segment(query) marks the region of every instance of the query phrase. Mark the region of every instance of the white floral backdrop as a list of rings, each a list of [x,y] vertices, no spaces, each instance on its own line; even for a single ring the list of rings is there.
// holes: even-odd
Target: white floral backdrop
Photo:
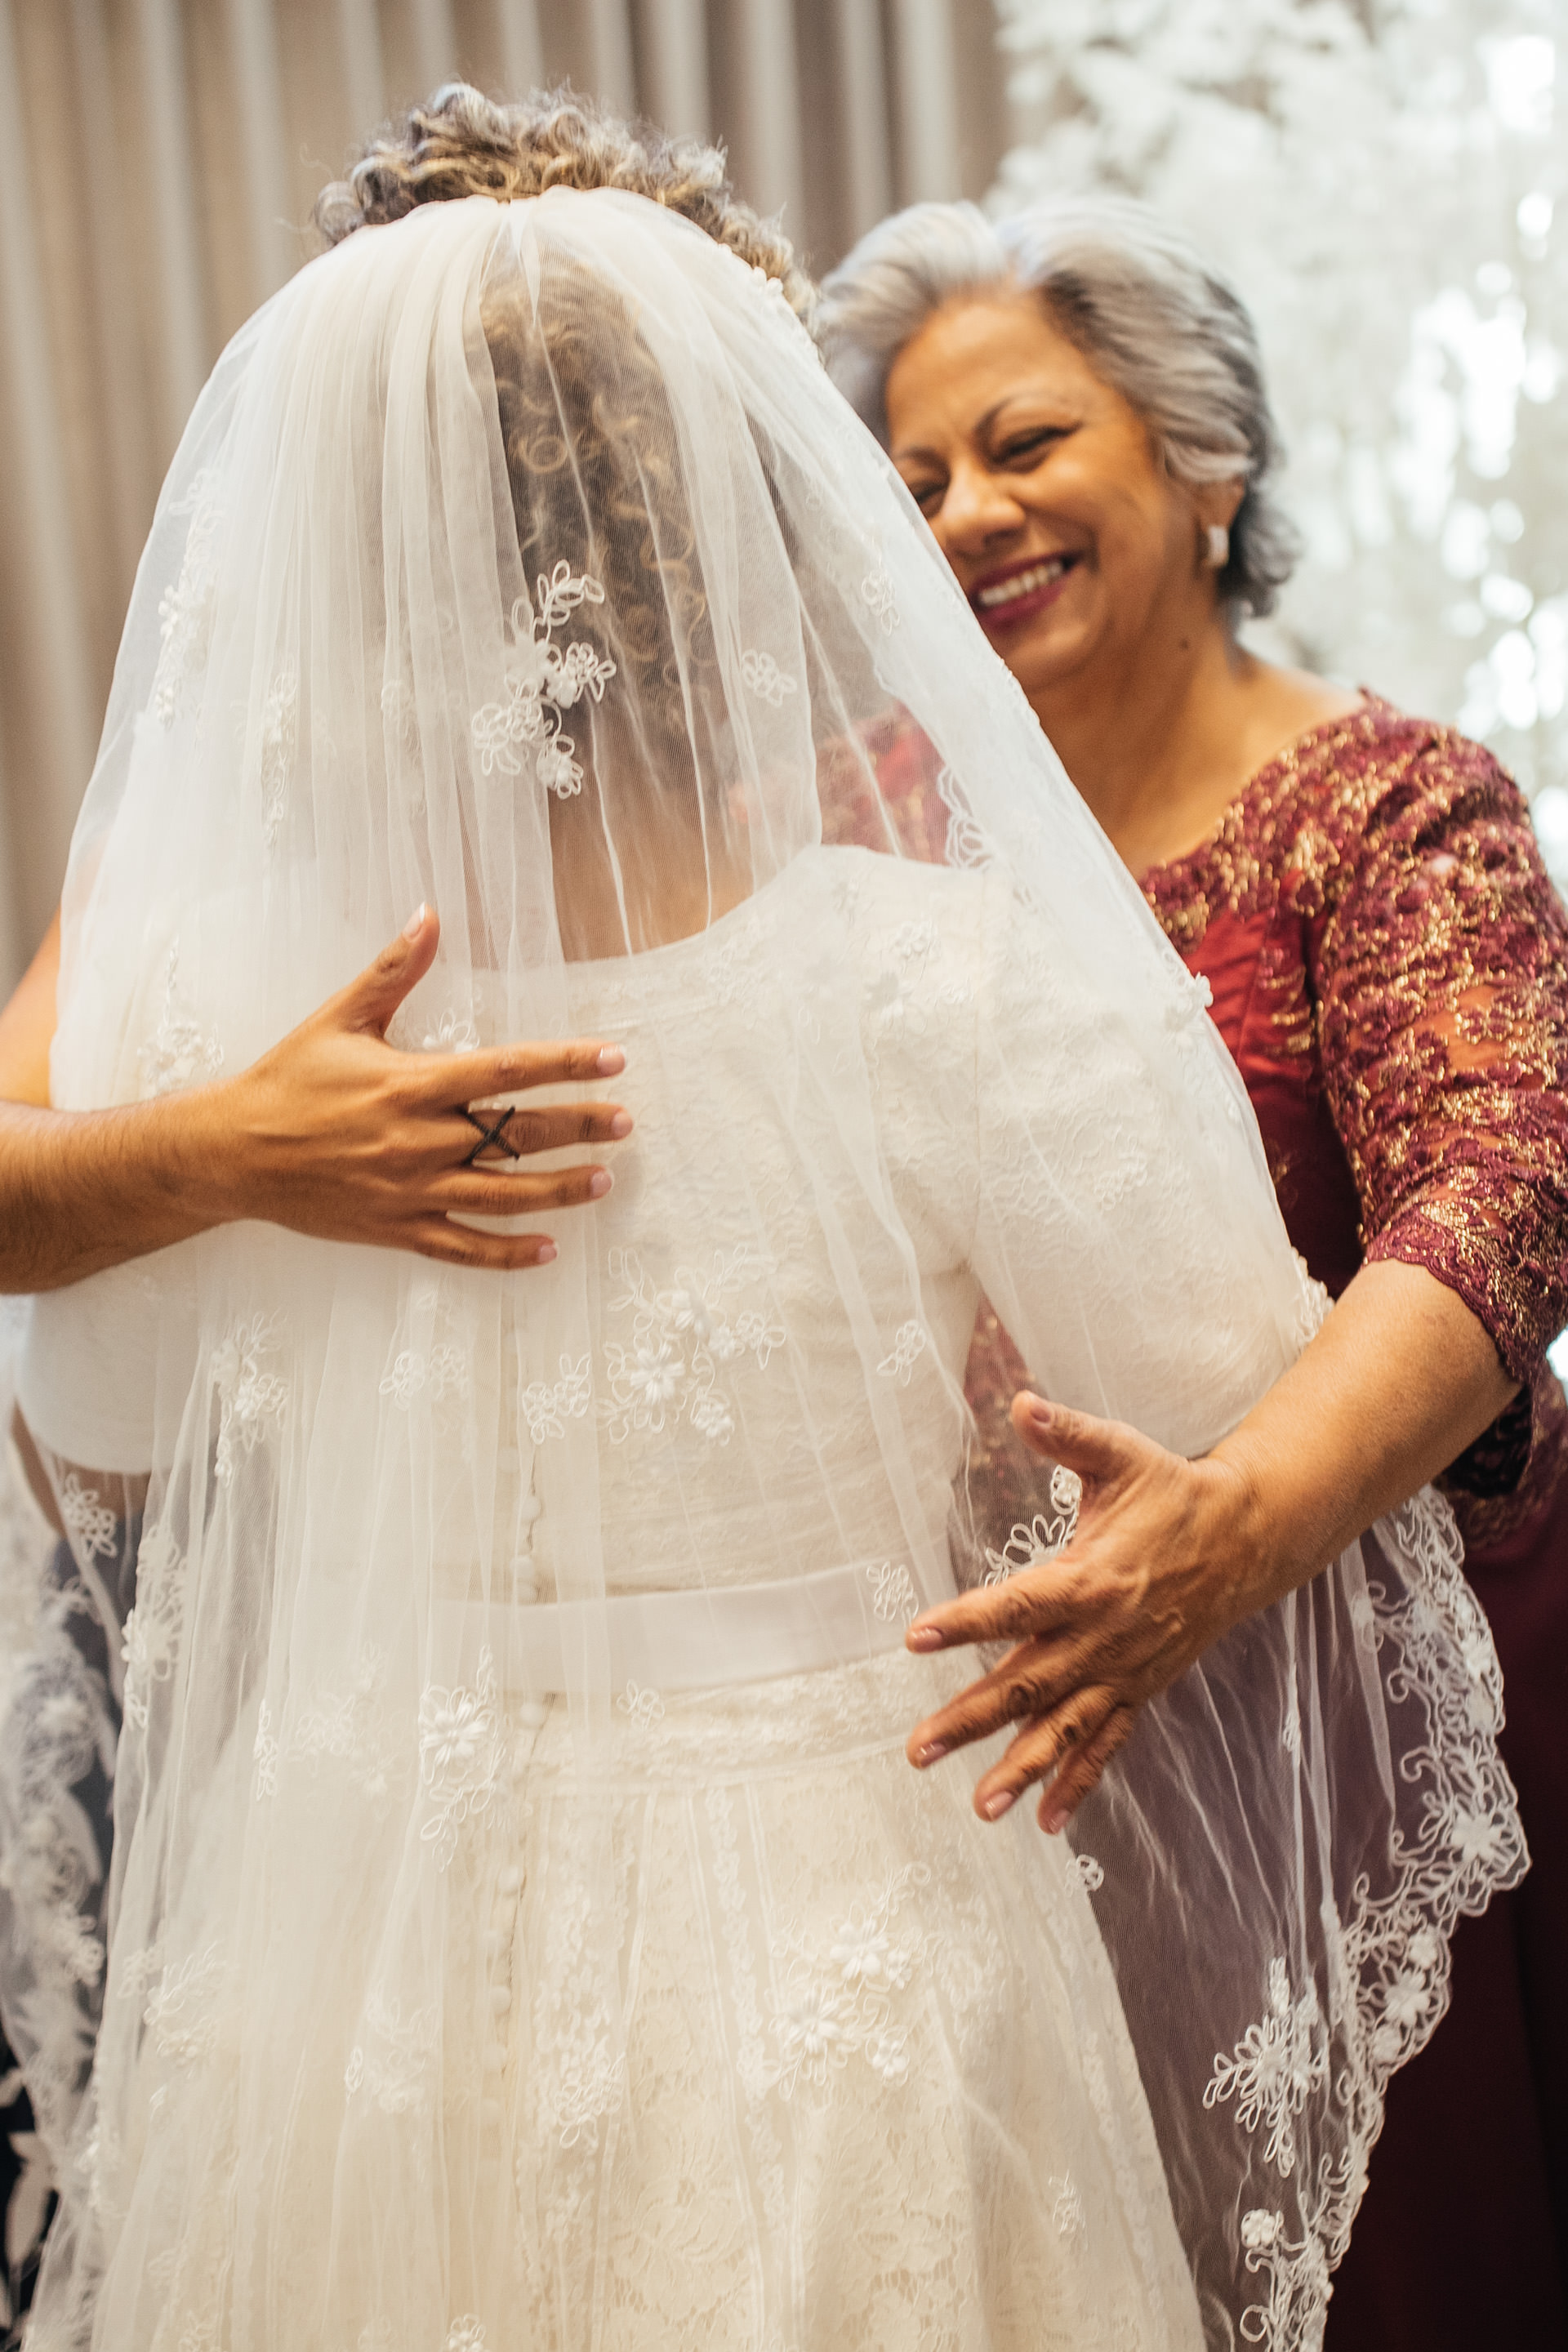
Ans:
[[[1559,882],[1568,881],[1568,0],[996,0],[1019,142],[1005,158],[991,204],[1000,209],[1051,189],[1108,184],[1148,197],[1178,218],[1237,283],[1257,315],[1291,457],[1286,490],[1309,552],[1261,646],[1461,725],[1491,744],[1531,796],[1537,828]]]

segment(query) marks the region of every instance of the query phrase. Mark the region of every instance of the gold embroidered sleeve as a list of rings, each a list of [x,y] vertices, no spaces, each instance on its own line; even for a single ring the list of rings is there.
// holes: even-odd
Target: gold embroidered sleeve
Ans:
[[[1540,856],[1521,794],[1484,749],[1440,730],[1359,802],[1366,821],[1337,844],[1337,872],[1314,937],[1313,972],[1325,1082],[1359,1192],[1365,1256],[1420,1264],[1462,1297],[1491,1334],[1508,1370],[1526,1381],[1568,1316],[1568,929]]]

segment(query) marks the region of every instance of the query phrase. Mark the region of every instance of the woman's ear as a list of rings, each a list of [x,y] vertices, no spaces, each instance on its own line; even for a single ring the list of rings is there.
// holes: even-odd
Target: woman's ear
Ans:
[[[1197,557],[1199,569],[1223,572],[1230,556],[1230,528],[1244,499],[1247,486],[1242,480],[1203,485],[1194,500],[1197,532]]]

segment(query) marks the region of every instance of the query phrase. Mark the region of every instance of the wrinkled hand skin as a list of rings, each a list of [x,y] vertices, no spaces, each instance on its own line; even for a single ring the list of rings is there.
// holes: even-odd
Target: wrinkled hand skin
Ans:
[[[1031,1450],[1077,1473],[1083,1486],[1073,1539],[1054,1558],[917,1617],[906,1638],[912,1650],[1012,1640],[1016,1645],[992,1670],[916,1728],[908,1745],[909,1760],[921,1768],[1012,1723],[1022,1727],[1002,1758],[976,1783],[974,1809],[987,1820],[999,1819],[1033,1781],[1048,1781],[1038,1810],[1042,1829],[1058,1832],[1128,1737],[1138,1708],[1173,1681],[1252,1605],[1242,1598],[1248,1497],[1240,1473],[1224,1462],[1183,1460],[1125,1425],[1063,1410],[1025,1392],[1014,1401],[1014,1426]]]
[[[967,1593],[915,1619],[905,1639],[914,1651],[1010,1640],[1016,1645],[998,1665],[915,1729],[908,1754],[919,1767],[1013,1723],[1022,1727],[1005,1754],[977,1781],[975,1810],[995,1821],[1033,1781],[1046,1780],[1040,1824],[1059,1830],[1127,1738],[1139,1710],[1237,1622],[1308,1582],[1383,1514],[1400,1506],[1488,1429],[1519,1390],[1486,1327],[1460,1297],[1423,1266],[1384,1258],[1360,1268],[1313,1339],[1239,1424],[1202,1459],[1184,1461],[1126,1426],[1050,1405],[1026,1391],[1014,1400],[1013,1422],[1027,1446],[1079,1474],[1083,1485],[1077,1531],[1059,1555],[997,1587]]]

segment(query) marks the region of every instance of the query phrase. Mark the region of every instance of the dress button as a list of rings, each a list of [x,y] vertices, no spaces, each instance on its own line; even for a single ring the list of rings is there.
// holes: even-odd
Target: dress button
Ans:
[[[521,1872],[514,1865],[508,1865],[500,1871],[498,1880],[498,1891],[503,1896],[515,1896],[520,1890],[521,1883]]]
[[[503,1985],[493,1985],[489,1990],[489,2003],[493,2012],[498,2018],[505,2015],[510,2007],[511,1998],[510,1989]]]
[[[525,1525],[531,1525],[542,1516],[543,1507],[538,1496],[531,1493],[521,1499],[519,1509],[520,1517]]]

